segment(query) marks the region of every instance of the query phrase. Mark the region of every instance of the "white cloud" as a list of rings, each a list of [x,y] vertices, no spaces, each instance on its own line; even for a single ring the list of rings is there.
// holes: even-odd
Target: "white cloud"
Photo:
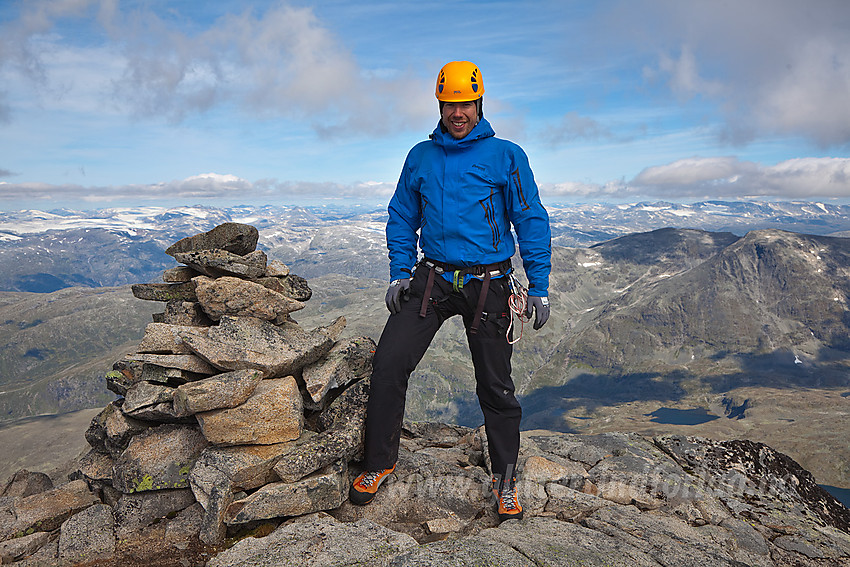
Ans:
[[[54,90],[54,97],[72,88],[87,90],[88,98],[102,105],[109,92],[91,93],[89,85],[109,85],[111,104],[140,116],[164,117],[175,123],[223,104],[258,118],[294,118],[312,125],[321,136],[343,136],[353,131],[378,136],[397,130],[400,124],[417,127],[432,119],[435,104],[426,96],[431,87],[401,71],[382,69],[374,74],[360,66],[347,46],[308,8],[278,2],[260,13],[246,7],[241,13],[227,14],[210,23],[187,26],[181,17],[181,28],[168,19],[174,14],[160,14],[145,6],[124,8],[113,0],[46,0],[23,3],[19,19],[0,27],[0,68],[14,73],[39,91]],[[98,47],[72,45],[59,29],[85,25]],[[92,67],[79,55],[98,52],[100,76],[91,76]],[[11,106],[0,93],[0,120],[9,118]],[[85,83],[71,76],[73,69],[90,75]],[[398,118],[392,122],[376,118],[376,113],[390,113]]]
[[[308,197],[318,199],[344,198],[361,199],[371,199],[391,196],[395,188],[394,184],[378,182],[359,182],[350,184],[280,181],[272,179],[260,180],[253,182],[228,174],[206,173],[179,180],[145,185],[97,186],[67,185],[55,185],[44,183],[20,183],[0,182],[0,202],[37,201],[81,201],[100,204],[129,201],[133,202],[184,201],[190,202],[222,200],[265,204],[287,197]]]
[[[369,199],[390,197],[395,189],[395,184],[384,182],[360,182],[349,184],[344,184],[328,182],[296,182],[288,181],[282,182],[275,180],[262,180],[255,184],[259,192],[268,197],[275,198],[290,196],[301,196],[331,198]]]
[[[679,198],[728,198],[751,197],[802,198],[847,198],[850,194],[850,158],[798,158],[784,161],[772,166],[767,166],[730,157],[722,158],[693,158],[681,160],[665,165],[646,168],[628,183],[631,192],[655,196]]]
[[[600,184],[586,182],[544,183],[540,185],[540,193],[547,197],[572,198],[613,199],[656,198],[682,200],[759,198],[792,199],[845,199],[850,197],[850,158],[795,158],[769,166],[732,157],[716,157],[706,158],[694,157],[646,168],[630,181],[621,180]]]
[[[549,198],[588,198],[592,199],[659,198],[678,200],[740,198],[778,198],[782,199],[829,198],[847,198],[850,194],[850,158],[796,158],[768,166],[731,157],[699,158],[695,157],[645,169],[631,181],[616,180],[603,184],[584,182],[545,183],[540,185],[541,194]],[[280,181],[276,179],[263,179],[252,182],[230,174],[205,173],[180,180],[144,185],[100,186],[62,185],[0,182],[0,203],[49,201],[60,202],[81,201],[100,205],[117,202],[137,203],[171,201],[196,202],[211,202],[220,201],[263,204],[294,198],[327,199],[388,199],[396,188],[393,183],[372,181],[349,183]]]
[[[571,111],[562,116],[557,122],[544,128],[542,136],[545,140],[554,145],[560,145],[568,142],[581,141],[593,141],[612,138],[613,134],[608,128],[598,121],[590,117],[579,115],[576,111]]]
[[[812,38],[793,54],[786,67],[786,72],[776,78],[773,82],[762,87],[755,116],[760,126],[769,127],[783,133],[808,132],[823,145],[837,145],[850,143],[850,41],[838,45],[827,38]]]
[[[0,183],[0,200],[6,201],[39,200],[63,201],[78,200],[94,203],[106,203],[119,200],[152,201],[167,199],[216,199],[245,196],[249,197],[253,187],[251,183],[231,175],[204,174],[181,180],[145,185],[104,186],[58,185],[43,183]]]
[[[697,60],[689,45],[683,45],[677,58],[667,53],[662,53],[659,57],[658,67],[661,73],[669,76],[669,86],[672,92],[679,97],[685,99],[698,95],[718,96],[723,93],[724,87],[720,82],[708,80],[700,76]],[[651,76],[651,69],[647,69],[644,74]]]
[[[757,136],[777,134],[803,136],[824,147],[841,147],[850,144],[850,42],[850,4],[844,0],[820,0],[816,2],[800,2],[796,0],[749,0],[745,2],[683,2],[678,0],[624,1],[606,11],[600,41],[613,43],[654,61],[644,68],[644,77],[652,83],[663,80],[667,87],[680,101],[698,97],[715,102],[725,117],[725,138],[737,142],[747,142]]]
[[[739,177],[743,170],[752,170],[758,167],[755,163],[741,162],[735,157],[716,157],[714,158],[690,158],[679,160],[668,165],[651,167],[645,169],[634,179],[633,183],[645,186],[668,187],[666,186],[684,187],[714,183]]]
[[[615,181],[604,184],[600,184],[576,182],[567,182],[550,184],[546,183],[541,184],[539,190],[544,196],[553,197],[606,197],[617,196],[628,190],[623,182]]]
[[[280,5],[258,15],[249,9],[240,14],[227,14],[194,36],[174,28],[152,11],[135,18],[128,14],[114,13],[107,27],[114,40],[125,45],[126,69],[116,83],[116,93],[142,112],[153,114],[165,111],[173,118],[180,119],[187,113],[203,111],[220,102],[233,102],[244,109],[272,115],[311,114],[333,112],[339,101],[358,75],[358,68],[351,55],[330,31],[322,26],[310,9]]]

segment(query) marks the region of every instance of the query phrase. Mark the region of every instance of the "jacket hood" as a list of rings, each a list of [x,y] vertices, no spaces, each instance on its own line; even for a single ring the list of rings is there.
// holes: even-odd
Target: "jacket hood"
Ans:
[[[447,148],[463,148],[480,139],[495,136],[495,132],[490,124],[486,119],[482,118],[467,136],[459,140],[451,136],[448,132],[443,129],[441,122],[438,122],[437,126],[430,136],[431,140],[440,146]]]

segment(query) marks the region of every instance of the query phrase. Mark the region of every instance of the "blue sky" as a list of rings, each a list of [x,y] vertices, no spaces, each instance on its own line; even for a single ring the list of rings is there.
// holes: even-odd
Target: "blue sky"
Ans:
[[[499,136],[517,141],[527,152],[545,203],[764,198],[848,201],[850,191],[850,3],[843,0],[749,0],[740,2],[635,0],[508,2],[330,1],[1,0],[0,5],[0,210],[158,205],[291,204],[352,199],[384,204],[391,194],[407,150],[433,130],[439,116],[433,88],[438,68],[449,60],[471,60],[481,68],[485,86],[484,111]]]

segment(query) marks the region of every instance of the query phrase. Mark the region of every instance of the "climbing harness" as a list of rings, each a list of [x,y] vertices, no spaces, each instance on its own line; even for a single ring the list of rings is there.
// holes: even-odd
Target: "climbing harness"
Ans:
[[[428,303],[433,286],[435,274],[452,273],[452,286],[454,291],[458,292],[463,288],[464,276],[471,275],[482,280],[482,286],[472,323],[470,327],[470,333],[475,334],[478,330],[479,323],[484,314],[484,306],[492,277],[512,275],[513,271],[510,260],[493,264],[464,267],[454,266],[426,258],[421,262],[429,271],[419,316],[423,318],[426,316]]]

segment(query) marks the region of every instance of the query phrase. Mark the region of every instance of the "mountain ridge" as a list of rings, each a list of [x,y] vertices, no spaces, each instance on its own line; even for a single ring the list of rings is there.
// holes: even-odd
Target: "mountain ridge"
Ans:
[[[269,205],[220,208],[202,206],[117,208],[88,211],[57,210],[0,212],[0,264],[8,268],[0,276],[0,290],[46,292],[74,285],[111,286],[127,284],[131,274],[143,282],[155,281],[169,260],[162,252],[167,243],[226,222],[242,222],[255,225],[261,232],[261,247],[309,279],[330,273],[347,273],[361,277],[386,279],[387,263],[383,232],[386,219],[385,207],[366,205],[298,207]],[[850,231],[850,205],[801,202],[778,202],[707,201],[686,204],[665,202],[624,204],[547,204],[555,246],[586,247],[626,235],[668,227],[733,233],[740,236],[754,229],[777,228],[820,235]],[[338,253],[339,244],[358,247],[363,255],[356,262]],[[96,257],[102,264],[88,265]]]
[[[850,470],[828,456],[828,451],[846,452],[835,439],[828,439],[825,450],[805,445],[809,430],[797,429],[798,442],[781,438],[781,429],[767,409],[786,412],[794,389],[813,388],[828,401],[828,415],[839,425],[843,388],[850,389],[846,380],[847,347],[841,342],[844,302],[829,301],[836,289],[846,296],[846,285],[827,286],[825,277],[844,278],[847,258],[843,239],[786,232],[739,235],[688,228],[665,227],[652,231],[635,233],[585,247],[554,247],[552,285],[553,315],[548,325],[534,334],[527,327],[514,355],[514,380],[527,408],[524,426],[575,432],[614,426],[659,431],[647,416],[662,407],[703,408],[724,419],[697,426],[663,425],[684,432],[688,426],[732,437],[760,428],[766,433],[758,439],[791,453],[828,484],[850,487]],[[255,222],[260,228],[260,245],[271,258],[290,262],[297,273],[309,273],[316,299],[294,317],[308,325],[324,325],[339,309],[349,313],[351,331],[378,339],[386,314],[382,303],[386,267],[380,212],[358,210],[322,211],[298,209],[281,225],[271,217]],[[409,418],[447,421],[473,426],[480,419],[461,325],[448,320],[412,379],[408,411]],[[730,284],[729,291],[742,294],[719,309],[748,330],[737,337],[722,320],[711,321],[689,288],[695,282],[744,274],[754,282],[778,272],[786,260],[794,262],[769,291],[776,298],[791,281],[803,296],[817,289],[817,299],[773,314],[761,300],[766,290],[750,292]],[[18,356],[19,361],[0,363],[0,368],[33,368],[47,348],[33,333],[50,326],[30,326],[36,320],[59,319],[51,315],[17,316],[25,311],[14,305],[24,297],[44,299],[45,308],[60,295],[0,293],[0,303],[8,306],[6,347],[0,357]],[[47,370],[39,381],[63,376],[48,405],[0,399],[0,403],[41,413],[83,408],[102,377],[97,375],[98,359],[104,369],[117,357],[102,352],[93,358],[86,374],[69,365]],[[193,209],[143,212],[149,217],[182,223],[182,230],[236,217],[245,220],[281,209],[233,209],[227,212]],[[93,318],[91,324],[108,328],[111,354],[138,339],[139,327],[96,318],[113,308],[106,303],[100,308],[83,307]],[[722,398],[751,399],[745,418],[729,429]],[[144,320],[143,303],[119,303],[124,310],[118,319]],[[803,421],[822,423],[812,407],[788,415],[799,429]],[[811,253],[826,244],[842,251],[836,259]],[[781,235],[783,254],[774,251],[779,244],[758,240],[768,234]],[[86,343],[67,331],[69,352]],[[692,321],[672,318],[671,305],[676,305],[680,316],[693,311]],[[165,231],[156,240],[166,242],[184,233]],[[642,214],[657,216],[659,207],[642,207]],[[840,225],[844,209],[829,209]],[[9,381],[9,375],[0,370],[0,380]],[[167,257],[160,269],[174,265]],[[757,210],[785,213],[771,207]],[[805,333],[810,324],[817,336]]]

